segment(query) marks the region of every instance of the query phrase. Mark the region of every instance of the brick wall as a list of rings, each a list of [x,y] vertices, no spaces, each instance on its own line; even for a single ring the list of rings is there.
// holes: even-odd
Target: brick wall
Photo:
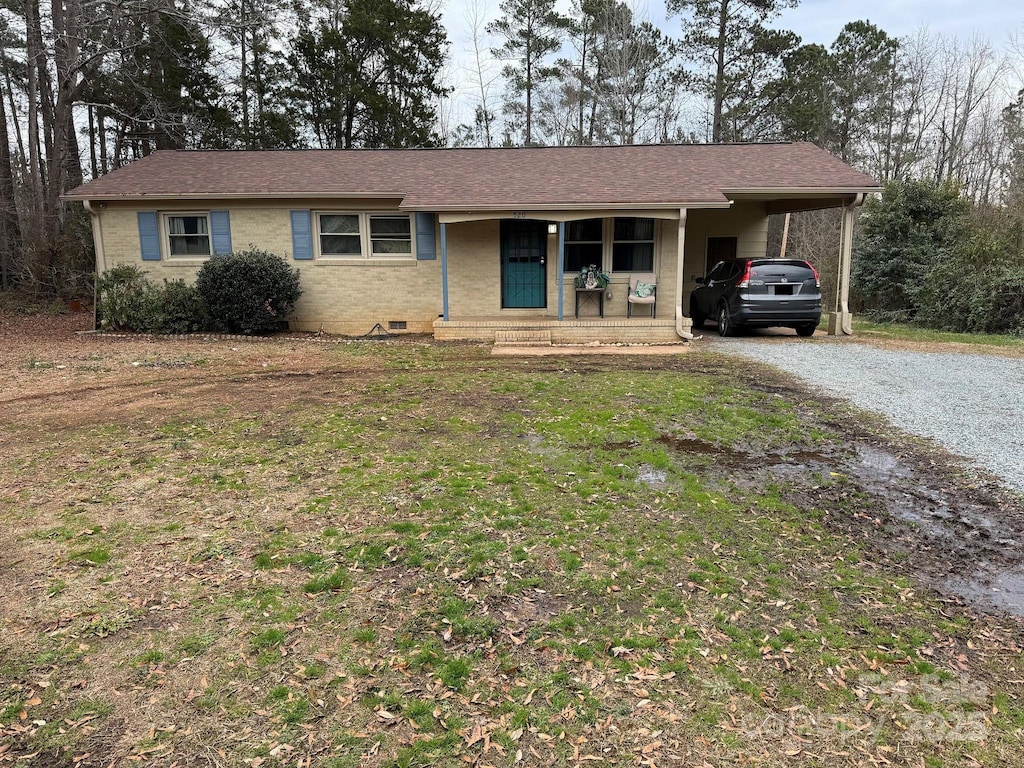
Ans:
[[[290,325],[294,330],[316,331],[322,327],[326,332],[350,335],[366,335],[378,322],[387,330],[391,321],[404,322],[408,333],[432,333],[433,322],[442,310],[440,257],[432,261],[400,260],[293,260],[290,210],[308,208],[312,210],[325,209],[323,201],[288,201],[288,207],[256,201],[233,202],[229,205],[159,207],[159,211],[204,211],[225,207],[231,211],[232,246],[237,251],[253,246],[281,255],[300,271],[303,293],[290,320]],[[125,263],[136,264],[147,270],[155,279],[183,279],[192,282],[204,259],[166,259],[158,261],[141,261],[136,207],[109,203],[100,213],[106,268]],[[380,201],[346,201],[345,210],[380,210]]]
[[[211,209],[230,209],[233,249],[255,246],[281,255],[301,271],[303,293],[290,323],[295,330],[324,330],[331,333],[359,335],[369,332],[379,322],[386,330],[393,321],[406,323],[406,333],[431,333],[442,308],[440,244],[436,260],[293,260],[290,209],[335,209],[321,200],[266,201],[216,201],[208,206],[164,201],[146,209],[164,212],[204,212]],[[557,235],[548,236],[546,309],[508,310],[501,309],[500,226],[498,219],[447,225],[450,318],[544,316],[555,320],[558,308]],[[689,212],[686,233],[685,294],[694,288],[693,277],[704,274],[705,247],[707,236],[738,236],[740,256],[763,256],[767,240],[767,218],[762,204],[738,203],[729,210],[698,210]],[[101,269],[125,263],[137,264],[157,278],[192,280],[204,260],[141,261],[136,204],[110,202],[98,209],[105,259]],[[677,221],[656,221],[655,265],[658,287],[658,320],[673,321],[676,296]],[[629,274],[613,274],[606,293],[605,319],[625,319]],[[574,308],[573,274],[564,276],[564,318],[572,320]],[[380,200],[350,200],[343,205],[345,211],[383,210],[386,206]],[[596,315],[596,305],[580,310],[587,316]],[[619,334],[643,333],[620,327]],[[647,316],[647,307],[639,307],[636,314]],[[607,339],[596,332],[591,338]]]

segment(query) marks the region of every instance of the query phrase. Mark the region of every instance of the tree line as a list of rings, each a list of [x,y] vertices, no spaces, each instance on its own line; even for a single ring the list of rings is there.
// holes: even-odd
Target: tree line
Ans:
[[[399,147],[436,145],[441,141],[435,126],[438,100],[449,90],[441,77],[449,46],[437,12],[416,0],[316,0],[294,4],[286,0],[60,0],[43,7],[38,0],[1,0],[0,19],[0,288],[15,285],[37,292],[71,294],[84,288],[91,269],[91,236],[83,211],[59,201],[63,192],[159,149],[235,149]]]
[[[0,284],[56,293],[71,293],[89,280],[91,239],[82,210],[60,203],[62,192],[161,148],[233,149],[494,146],[803,140],[814,142],[883,182],[922,179],[938,185],[954,182],[963,197],[980,206],[996,206],[1020,196],[1024,175],[1024,32],[1001,49],[980,38],[962,39],[928,32],[897,39],[868,21],[850,21],[830,45],[808,44],[783,28],[784,14],[797,0],[667,0],[666,12],[680,20],[681,35],[674,38],[619,0],[574,0],[569,13],[559,13],[553,0],[505,0],[493,11],[477,0],[466,11],[470,40],[462,71],[452,72],[449,39],[434,0],[61,0],[0,0]],[[799,224],[790,235],[800,242]]]

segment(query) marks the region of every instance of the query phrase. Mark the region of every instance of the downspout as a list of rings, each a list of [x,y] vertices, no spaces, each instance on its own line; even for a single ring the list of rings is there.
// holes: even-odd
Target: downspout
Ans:
[[[687,214],[687,209],[681,207],[678,224],[677,237],[677,258],[675,282],[677,297],[675,309],[675,325],[677,336],[690,341],[702,338],[692,333],[692,319],[683,315],[683,302],[684,254],[685,233]]]
[[[851,273],[854,212],[856,208],[862,205],[866,197],[865,193],[857,193],[852,203],[844,207],[843,214],[839,285],[837,295],[837,310],[840,320],[841,330],[844,335],[852,335],[852,316],[849,310],[849,296]]]
[[[90,214],[94,241],[95,261],[93,316],[93,331],[98,330],[98,278],[106,270],[101,222],[99,212],[93,208],[91,200],[83,200],[84,209]]]

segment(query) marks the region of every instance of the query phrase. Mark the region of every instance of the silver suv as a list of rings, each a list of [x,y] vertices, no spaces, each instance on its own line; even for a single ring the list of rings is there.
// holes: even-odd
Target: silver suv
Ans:
[[[742,327],[788,326],[794,328],[799,336],[811,336],[821,319],[821,299],[819,275],[813,266],[805,260],[764,258],[720,261],[706,277],[697,278],[698,287],[691,293],[690,314],[695,328],[701,328],[710,317],[716,319],[720,336],[729,336]]]

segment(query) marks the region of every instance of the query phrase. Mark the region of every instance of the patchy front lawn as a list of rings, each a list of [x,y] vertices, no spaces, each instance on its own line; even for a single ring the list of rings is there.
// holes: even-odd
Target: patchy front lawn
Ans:
[[[886,516],[884,491],[857,476],[867,444],[947,485],[958,479],[837,405],[812,399],[765,371],[698,350],[677,358],[491,358],[488,348],[409,341],[357,343],[98,340],[61,332],[24,341],[16,326],[0,352],[0,595],[0,763],[39,765],[417,766],[422,765],[1018,765],[1024,712],[1020,624],[979,614],[916,583],[909,573],[935,570],[949,553],[920,554],[916,532]]]

